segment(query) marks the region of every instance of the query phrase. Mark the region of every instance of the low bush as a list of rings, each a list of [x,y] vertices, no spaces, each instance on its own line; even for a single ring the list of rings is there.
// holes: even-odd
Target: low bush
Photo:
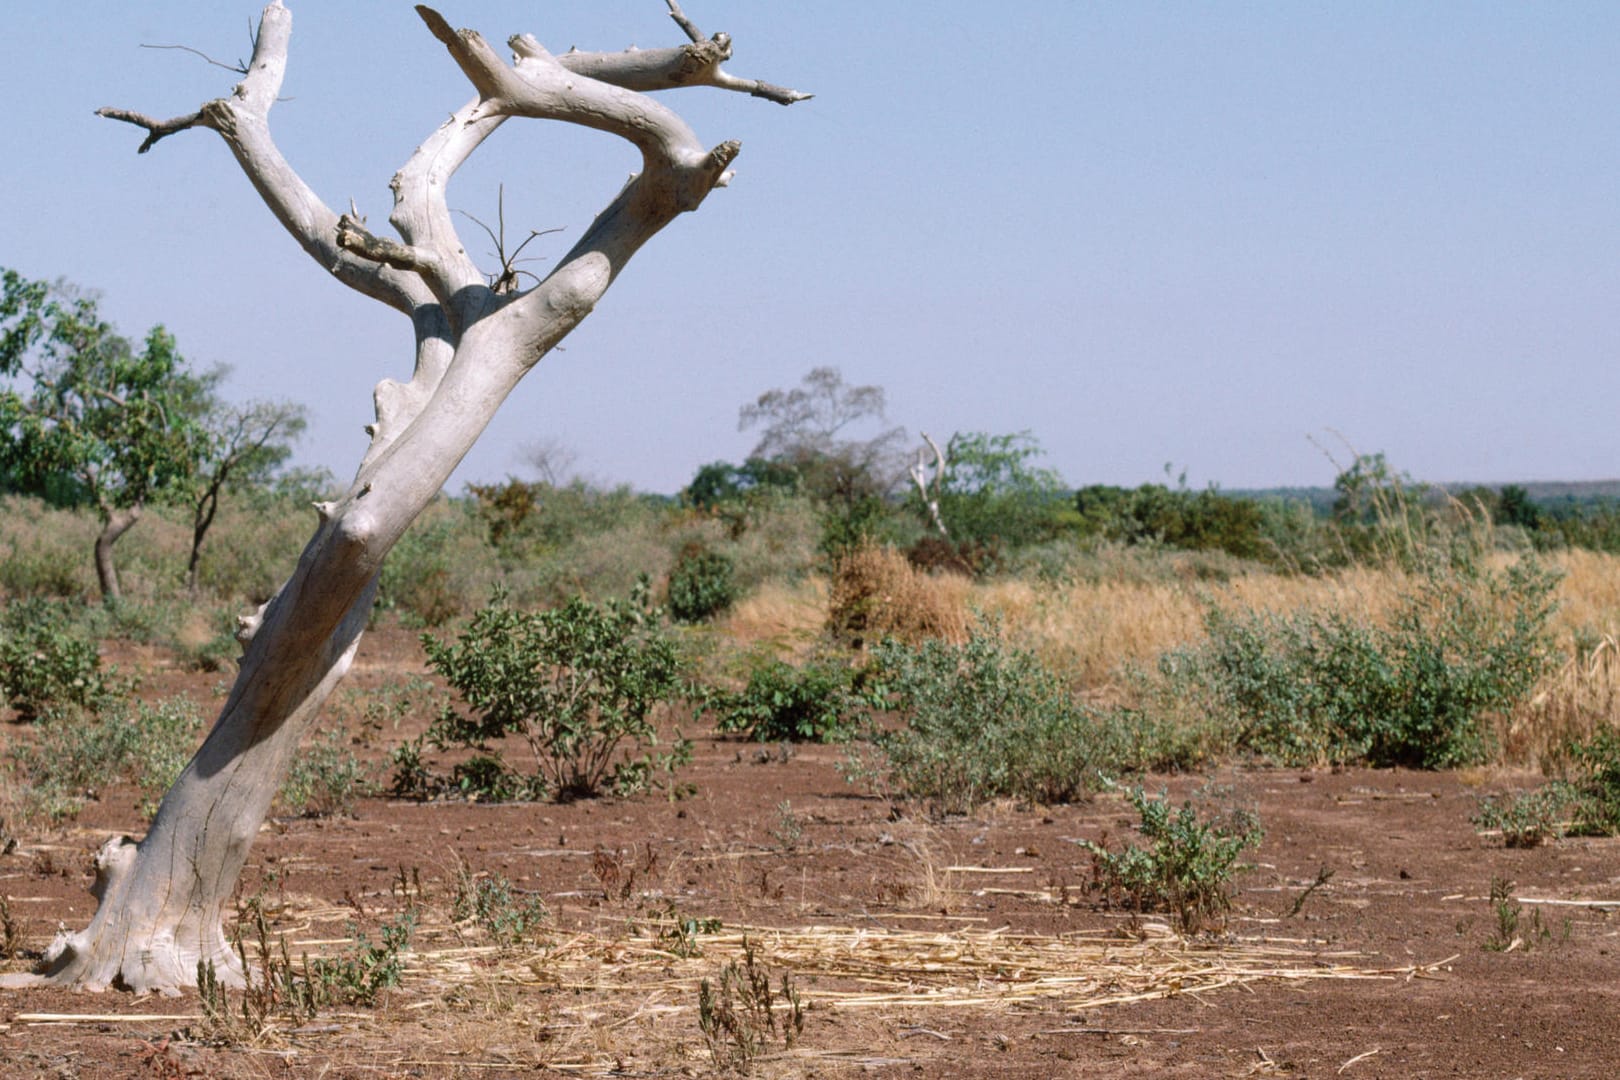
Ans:
[[[853,734],[868,703],[860,673],[835,657],[815,657],[799,667],[770,658],[753,666],[745,686],[738,692],[712,692],[705,704],[706,710],[716,716],[716,729],[726,733],[740,733],[762,742],[800,741],[843,742]]]
[[[1199,694],[1234,733],[1236,745],[1281,762],[1300,763],[1363,761],[1374,765],[1443,768],[1483,761],[1491,747],[1487,716],[1508,712],[1525,697],[1550,664],[1552,653],[1548,626],[1557,576],[1533,562],[1521,562],[1501,573],[1468,561],[1430,566],[1401,597],[1388,625],[1373,625],[1334,611],[1303,611],[1287,616],[1210,609],[1206,616],[1207,642],[1165,656],[1159,674],[1187,694]]]
[[[658,773],[671,773],[688,759],[691,746],[679,738],[671,750],[660,754],[653,710],[680,697],[683,665],[671,640],[660,626],[660,612],[649,605],[645,581],[627,599],[597,604],[577,597],[561,608],[533,613],[514,610],[500,593],[474,616],[456,642],[448,645],[427,634],[422,637],[429,664],[467,702],[469,712],[446,709],[429,731],[428,742],[439,747],[473,748],[475,756],[459,766],[456,778],[465,793],[495,799],[550,796],[565,799],[595,795],[605,790],[622,795],[649,787]],[[529,771],[515,770],[495,743],[512,735],[526,743],[533,765]],[[422,770],[418,743],[413,768]]]
[[[737,598],[734,561],[725,554],[695,546],[682,552],[671,571],[668,587],[668,609],[672,618],[683,623],[703,622],[729,609]]]
[[[1162,793],[1156,799],[1137,787],[1125,795],[1141,816],[1140,830],[1146,840],[1146,846],[1130,844],[1116,851],[1085,840],[1081,844],[1091,852],[1093,863],[1092,891],[1100,893],[1107,903],[1139,912],[1169,910],[1184,933],[1191,933],[1221,919],[1230,909],[1233,892],[1232,880],[1244,851],[1258,845],[1264,834],[1256,817],[1244,811],[1205,821],[1189,801],[1176,810]]]
[[[1104,774],[1124,765],[1118,729],[1077,705],[1067,688],[1029,653],[1003,644],[994,625],[981,622],[961,645],[929,640],[916,647],[888,639],[872,651],[873,688],[905,723],[893,730],[873,729],[868,752],[857,752],[851,762],[852,778],[868,779],[899,794],[925,800],[940,813],[963,813],[991,798],[1009,796],[1047,804],[1084,798]]]
[[[18,720],[35,720],[52,709],[69,708],[93,709],[118,696],[125,689],[102,667],[97,645],[75,627],[64,604],[37,598],[12,602],[0,611],[0,701],[12,708]]]

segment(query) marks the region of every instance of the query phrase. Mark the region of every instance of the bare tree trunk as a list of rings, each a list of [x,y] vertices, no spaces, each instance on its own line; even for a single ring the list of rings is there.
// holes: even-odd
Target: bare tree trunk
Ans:
[[[939,502],[947,460],[946,455],[926,432],[921,432],[922,437],[933,456],[931,480],[928,472],[929,464],[924,450],[918,449],[916,459],[908,470],[933,524],[942,538],[949,540],[949,533],[941,515]]]
[[[103,509],[103,527],[94,544],[94,560],[103,602],[116,602],[123,599],[113,554],[113,545],[139,521],[144,509],[139,503],[132,507],[120,510]]]
[[[264,11],[249,72],[232,96],[208,103],[196,114],[162,122],[119,109],[101,113],[148,129],[144,150],[165,136],[197,126],[220,133],[269,207],[306,250],[342,282],[409,315],[417,334],[416,367],[410,382],[380,382],[370,448],[349,491],[337,503],[317,505],[320,523],[291,578],[260,611],[239,621],[246,649],[234,688],[204,745],[165,798],[144,841],[111,840],[98,855],[97,912],[88,929],[57,936],[38,975],[0,979],[8,985],[44,983],[171,993],[196,981],[198,963],[212,963],[224,980],[241,982],[242,972],[223,931],[222,917],[254,838],[297,746],[349,665],[370,613],[383,558],[440,489],[521,377],[587,315],[636,250],[681,212],[692,210],[728,178],[737,143],[705,149],[678,116],[636,91],[702,85],[738,90],[786,104],[809,96],[732,76],[719,67],[730,55],[730,37],[703,39],[673,0],[665,0],[692,42],[677,48],[552,56],[527,34],[510,40],[518,61],[508,66],[475,32],[453,30],[433,10],[417,9],[479,93],[423,143],[394,179],[396,205],[390,219],[402,241],[376,237],[350,215],[336,216],[295,174],[270,139],[267,119],[285,68],[291,15],[275,0]],[[450,176],[497,126],[515,115],[577,123],[624,137],[643,151],[643,166],[545,280],[523,293],[492,285],[467,258],[443,196]]]
[[[222,475],[217,482],[211,482],[206,492],[194,507],[193,532],[186,570],[186,587],[189,595],[195,597],[199,588],[200,553],[203,541],[217,513],[220,491],[224,479]]]

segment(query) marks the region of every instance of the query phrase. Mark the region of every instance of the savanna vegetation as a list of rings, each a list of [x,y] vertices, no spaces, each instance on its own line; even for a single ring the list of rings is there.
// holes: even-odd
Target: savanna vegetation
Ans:
[[[1363,764],[1442,768],[1506,761],[1542,766],[1565,786],[1613,769],[1609,679],[1620,562],[1600,541],[1620,512],[1607,506],[1541,508],[1519,487],[1452,494],[1412,482],[1378,456],[1358,457],[1336,477],[1331,503],[1188,490],[1184,484],[1071,488],[1046,466],[1032,434],[957,433],[937,457],[931,483],[902,488],[899,429],[862,439],[849,434],[882,420],[882,392],[818,368],[798,390],[769,392],[741,412],[764,436],[747,462],[706,464],[676,499],[558,479],[476,485],[433,506],[388,561],[375,616],[423,628],[428,665],[454,697],[423,736],[391,748],[396,773],[367,780],[416,797],[570,798],[657,785],[678,791],[683,730],[707,725],[762,741],[847,741],[851,781],[941,812],[962,812],[990,798],[1067,801],[1128,776],[1237,759],[1293,765]],[[265,600],[302,540],[301,515],[321,481],[276,469],[284,448],[210,486],[205,455],[179,460],[142,495],[152,523],[121,544],[124,586],[117,602],[99,605],[89,542],[108,516],[87,487],[13,467],[0,536],[0,689],[12,719],[105,742],[110,768],[122,760],[113,727],[154,722],[131,704],[135,680],[103,668],[99,653],[115,638],[159,647],[200,668],[230,665],[232,613]],[[34,771],[61,790],[29,803],[70,813],[75,781]],[[212,492],[210,547],[194,545],[198,485]],[[27,459],[26,424],[4,434],[12,461]]]
[[[343,815],[368,795],[429,802],[687,798],[692,735],[716,732],[791,768],[795,745],[835,743],[850,790],[882,796],[898,815],[939,823],[999,801],[1039,808],[1123,792],[1142,820],[1131,837],[1090,846],[1095,904],[1168,913],[1187,934],[1220,927],[1263,822],[1150,794],[1170,775],[1245,766],[1529,767],[1545,773],[1545,787],[1483,796],[1474,824],[1514,846],[1620,830],[1620,727],[1616,727],[1620,556],[1606,544],[1620,512],[1605,503],[1544,505],[1519,488],[1449,492],[1414,482],[1377,456],[1355,458],[1319,497],[1234,494],[1175,483],[1074,488],[1046,466],[1033,434],[956,433],[908,486],[903,438],[882,425],[882,393],[822,368],[797,392],[772,392],[744,410],[744,423],[767,432],[747,461],[704,465],[675,497],[601,487],[553,473],[444,494],[395,549],[385,568],[373,620],[420,634],[423,661],[418,672],[371,693],[338,692],[327,725],[303,747],[277,802],[280,815]],[[32,485],[9,473],[0,522],[0,696],[11,733],[1,793],[9,835],[69,824],[113,784],[134,784],[147,815],[200,739],[211,706],[149,686],[140,656],[196,671],[225,671],[235,662],[234,616],[264,601],[296,558],[324,478],[285,469],[281,452],[212,485],[207,546],[193,543],[203,464],[189,465],[144,495],[142,526],[119,543],[119,596],[104,598],[91,552],[107,517],[81,485]],[[241,1004],[260,1012],[370,1001],[399,978],[415,907],[333,967],[266,969],[286,984]],[[546,920],[543,904],[514,895],[503,879],[465,880],[456,924],[512,945]],[[198,974],[220,1031],[242,1028],[223,989]],[[671,940],[696,950],[705,921],[670,911]],[[802,826],[785,802],[773,833],[790,850]],[[721,998],[711,998],[706,1036],[721,1040]]]

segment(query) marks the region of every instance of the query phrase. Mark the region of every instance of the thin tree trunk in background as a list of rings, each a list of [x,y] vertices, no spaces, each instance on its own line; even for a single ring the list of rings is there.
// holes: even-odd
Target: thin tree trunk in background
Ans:
[[[125,510],[103,510],[103,527],[95,542],[94,549],[94,559],[101,595],[103,602],[116,602],[123,599],[113,554],[113,545],[138,522],[144,508],[138,504]]]

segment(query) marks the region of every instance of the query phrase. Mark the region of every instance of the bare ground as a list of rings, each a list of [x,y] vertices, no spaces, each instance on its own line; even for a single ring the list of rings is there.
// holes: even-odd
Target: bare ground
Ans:
[[[1211,777],[1161,778],[1174,794],[1256,809],[1267,831],[1223,932],[1184,940],[1162,918],[1102,910],[1086,892],[1091,858],[1075,840],[1129,837],[1134,814],[1118,796],[1056,809],[995,805],[970,818],[931,821],[860,793],[838,774],[838,748],[806,747],[788,759],[752,744],[700,737],[688,797],[495,806],[363,799],[353,818],[275,820],[266,826],[243,878],[242,899],[257,898],[294,954],[345,955],[354,927],[370,935],[412,906],[419,924],[402,982],[374,1008],[337,1008],[223,1036],[202,1020],[198,1000],[27,991],[0,998],[0,1075],[63,1077],[496,1077],[530,1075],[688,1076],[715,1072],[698,1020],[698,982],[743,956],[743,937],[776,980],[785,972],[809,1011],[793,1049],[768,1036],[752,1066],[754,1076],[1169,1077],[1615,1077],[1620,1060],[1620,840],[1569,839],[1531,850],[1509,850],[1469,824],[1481,793],[1535,783],[1531,775],[1230,769]],[[0,883],[29,951],[90,917],[89,856],[110,833],[140,830],[133,792],[113,788],[64,832],[28,834],[0,862]],[[505,877],[518,901],[539,896],[550,912],[540,932],[501,950],[470,924],[450,924],[451,896],[463,874]],[[421,668],[411,635],[391,629],[367,637],[354,681],[377,687]],[[217,676],[191,675],[146,655],[148,693],[192,692],[206,704]],[[369,752],[376,760],[420,717]]]

